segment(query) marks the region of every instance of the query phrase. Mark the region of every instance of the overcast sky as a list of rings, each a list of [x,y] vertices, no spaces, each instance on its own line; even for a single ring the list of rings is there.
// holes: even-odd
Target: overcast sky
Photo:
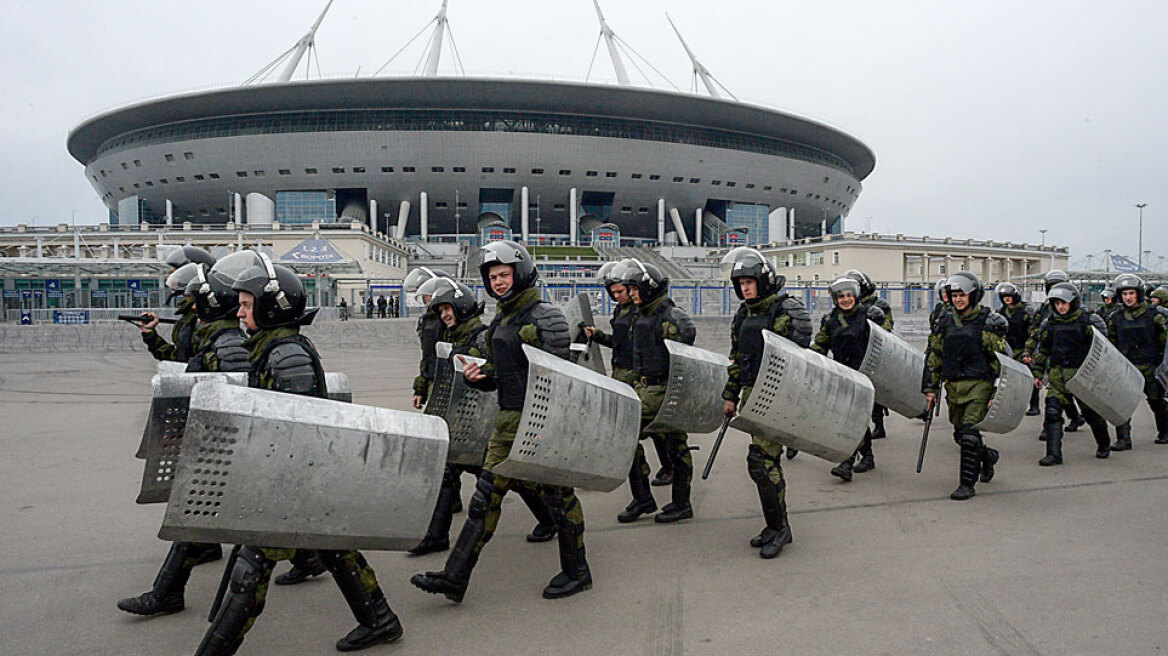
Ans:
[[[681,89],[690,89],[690,64],[664,17],[667,10],[705,65],[740,99],[823,121],[859,138],[875,151],[878,163],[846,223],[849,229],[1039,243],[1044,228],[1047,242],[1070,246],[1075,265],[1108,248],[1134,257],[1137,251],[1137,202],[1144,202],[1144,249],[1168,257],[1168,2],[1152,0],[1031,2],[982,0],[908,1],[602,0],[602,8],[615,32]],[[107,211],[64,146],[68,131],[88,116],[128,103],[171,93],[238,84],[293,44],[311,26],[325,0],[111,0],[81,3],[71,0],[7,0],[0,26],[0,225],[69,223],[105,222]],[[449,20],[466,73],[584,79],[600,32],[591,0],[450,0]],[[371,74],[437,14],[440,0],[336,0],[316,38],[324,76]],[[410,75],[420,59],[425,34],[384,72]],[[602,47],[591,79],[610,83],[616,76]],[[442,72],[453,73],[452,58],[445,52]],[[670,88],[658,77],[652,85]]]

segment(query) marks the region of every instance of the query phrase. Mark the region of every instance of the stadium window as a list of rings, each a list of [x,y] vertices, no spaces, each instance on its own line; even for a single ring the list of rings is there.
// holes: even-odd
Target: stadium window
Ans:
[[[614,178],[618,176],[617,172],[608,171],[610,172],[606,172],[606,178]]]
[[[366,172],[366,168],[364,167],[352,167],[352,171],[355,173],[360,173],[362,174]]]
[[[736,185],[737,183],[733,181],[730,181],[726,183],[727,188],[728,187],[736,187]]]
[[[220,175],[217,173],[210,173],[208,177],[211,179],[215,180],[220,179]]]
[[[135,166],[140,168],[142,165],[140,160],[136,159],[132,161],[133,162]]]
[[[443,173],[444,171],[444,167],[440,166],[432,166],[431,169],[432,173]]]
[[[381,172],[384,173],[392,173],[394,172],[394,168],[390,166],[385,166],[381,167]]]
[[[651,181],[655,181],[660,180],[661,176],[658,174],[651,174],[649,178]]]
[[[173,154],[167,153],[169,154],[165,154],[165,160],[168,162],[173,162],[175,159]]]
[[[696,184],[700,183],[700,178],[690,178],[689,181],[692,184]]]
[[[402,168],[403,173],[415,173],[416,171],[415,167],[411,166],[407,166]]]
[[[194,156],[193,152],[184,152],[184,156],[185,160],[193,160]]]
[[[101,175],[103,178],[107,177],[107,173],[104,169],[100,171]]]
[[[781,188],[779,193],[788,193],[788,189],[786,188]],[[768,186],[764,188],[764,191],[770,190],[771,188],[772,187]]]
[[[133,183],[133,188],[136,189],[140,189],[141,187],[142,186],[138,183]]]
[[[649,208],[647,207],[640,207],[638,210],[638,214],[648,214],[649,212]]]
[[[165,178],[161,178],[159,182],[164,185],[165,185],[169,184],[169,180]]]
[[[202,216],[209,216],[209,213],[207,209],[203,208],[202,207],[199,211]]]
[[[185,181],[185,177],[181,176],[176,176],[175,180],[180,183],[184,183]]]
[[[196,174],[194,177],[196,181],[202,181],[206,178],[201,174]]]
[[[559,175],[564,176],[570,176],[572,172],[569,170],[565,169],[561,169],[560,171],[559,169]]]
[[[265,177],[266,174],[264,170],[256,170],[254,171],[253,172],[253,176],[258,177]]]
[[[122,170],[128,170],[128,165],[126,162],[122,162],[120,166],[124,169]]]
[[[249,176],[248,175],[246,171],[237,171],[236,173],[237,177],[241,178],[245,178]]]
[[[722,182],[723,181],[717,180],[712,180],[711,182],[712,186],[721,186]]]
[[[468,203],[465,201],[459,201],[457,204],[457,209],[465,209],[468,207]]]
[[[278,170],[279,175],[284,176],[291,175],[291,173],[290,169],[279,169],[279,172]]]
[[[631,179],[640,179],[643,177],[641,173],[634,173],[630,175]]]
[[[127,190],[123,187],[119,187],[119,191],[122,193],[125,193],[126,191]]]
[[[823,181],[824,183],[828,183],[830,179],[829,177],[825,176]]]
[[[556,211],[562,211],[565,209],[565,205],[561,203],[558,203],[554,205],[553,209]]]
[[[464,173],[466,172],[466,168],[461,166],[457,166],[452,169],[454,173]]]
[[[596,171],[586,171],[586,176],[589,177],[596,177],[598,176],[598,172]]]
[[[794,189],[793,189],[789,191],[790,195],[797,195],[798,193],[798,191]]]
[[[305,169],[305,173],[308,175],[316,175],[319,171],[315,168],[311,167]]]
[[[627,214],[632,212],[632,207],[630,206],[622,206],[621,211],[622,214]]]
[[[512,167],[508,167],[503,169],[503,173],[506,174],[512,174],[516,173],[516,169]]]
[[[680,183],[684,181],[684,178],[681,176],[675,176],[672,178],[672,182],[676,183]]]
[[[484,173],[494,173],[495,171],[494,167],[482,167],[481,172]]]
[[[149,181],[145,181],[145,185],[148,187],[154,187],[153,182]]]
[[[531,174],[534,175],[543,175],[544,173],[544,169],[540,168],[535,168],[531,169]]]
[[[448,203],[443,201],[444,202],[436,202],[435,204],[435,208],[438,209],[445,209],[448,207]]]
[[[745,186],[746,189],[753,189],[755,188],[755,184],[753,183],[747,183]]]
[[[331,169],[332,173],[337,174],[341,174],[345,173],[345,168],[343,167],[332,167]]]

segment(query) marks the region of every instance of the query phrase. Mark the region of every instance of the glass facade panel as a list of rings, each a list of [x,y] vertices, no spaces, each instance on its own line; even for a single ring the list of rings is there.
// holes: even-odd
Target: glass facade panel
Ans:
[[[747,233],[748,245],[753,245],[769,243],[771,240],[769,232],[769,220],[770,206],[765,204],[755,204],[727,202],[725,222],[732,228],[745,227],[749,229]]]
[[[292,225],[307,224],[314,222],[330,222],[336,220],[336,201],[334,196],[325,191],[283,191],[276,193],[276,218],[279,223]]]

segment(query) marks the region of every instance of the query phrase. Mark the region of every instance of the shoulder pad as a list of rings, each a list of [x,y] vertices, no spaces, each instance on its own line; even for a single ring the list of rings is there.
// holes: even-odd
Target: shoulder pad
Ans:
[[[1005,336],[1009,328],[1009,324],[1005,317],[996,312],[990,311],[986,318],[985,325],[985,329],[996,335]]]
[[[669,308],[667,318],[678,327],[680,334],[681,342],[688,345],[693,345],[696,338],[696,327],[688,313],[678,307],[674,306]]]
[[[532,308],[529,316],[531,321],[537,328],[541,336],[544,350],[560,357],[567,358],[569,353],[570,337],[570,330],[565,316],[561,310],[549,303],[541,301],[535,304]]]
[[[1107,331],[1106,326],[1102,318],[1097,313],[1087,313],[1088,323],[1106,334]]]
[[[812,335],[811,315],[801,301],[789,296],[784,296],[780,303],[780,309],[791,318],[791,331],[788,338],[805,348],[810,346]]]
[[[273,347],[268,357],[267,366],[274,379],[276,390],[290,393],[310,395],[317,391],[316,369],[314,358],[303,345],[295,342],[285,342]]]
[[[1036,316],[1037,312],[1032,306],[1026,304],[1022,306],[1027,317],[1032,319]]]
[[[891,313],[891,306],[884,298],[877,296],[874,302],[874,306],[880,309],[886,314]]]
[[[215,356],[218,361],[219,371],[226,372],[234,372],[247,371],[249,367],[249,355],[247,349],[243,346],[245,339],[242,331],[235,329],[223,331],[213,342],[212,347]]]
[[[878,325],[883,325],[886,315],[885,311],[877,304],[869,307],[866,311],[866,317]]]

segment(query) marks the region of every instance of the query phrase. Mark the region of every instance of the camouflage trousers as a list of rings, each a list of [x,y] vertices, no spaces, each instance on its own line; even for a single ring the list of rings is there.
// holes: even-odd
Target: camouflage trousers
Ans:
[[[993,382],[988,380],[963,380],[945,382],[945,397],[950,421],[955,429],[970,428],[984,420],[994,391]]]
[[[482,473],[468,512],[478,514],[480,506],[485,506],[484,524],[485,529],[472,551],[476,556],[493,536],[500,518],[503,499],[509,491],[524,488],[545,499],[553,519],[563,534],[577,534],[578,546],[583,547],[584,517],[582,506],[571,487],[542,485],[528,481],[506,477],[494,473],[493,469],[508,457],[516,435],[522,414],[520,410],[500,410],[496,418],[493,432],[489,440]]]
[[[647,433],[641,432],[641,440],[648,438],[662,441],[662,448],[657,451],[664,461],[667,457],[673,473],[673,485],[678,489],[683,488],[687,489],[692,485],[693,471],[693,461],[688,442],[688,436],[685,432],[655,433]],[[659,411],[664,400],[666,389],[665,385],[647,385],[638,380],[634,388],[641,401],[641,426],[642,430],[651,423]],[[637,475],[647,478],[651,471],[648,464],[642,444],[638,442],[630,476]]]
[[[785,496],[785,482],[781,464],[781,458],[784,448],[782,444],[774,441],[752,435],[747,461],[748,471],[753,479],[757,480],[760,475],[768,480],[778,488],[781,501]],[[746,403],[752,392],[752,386],[747,386],[741,390],[739,407]]]

